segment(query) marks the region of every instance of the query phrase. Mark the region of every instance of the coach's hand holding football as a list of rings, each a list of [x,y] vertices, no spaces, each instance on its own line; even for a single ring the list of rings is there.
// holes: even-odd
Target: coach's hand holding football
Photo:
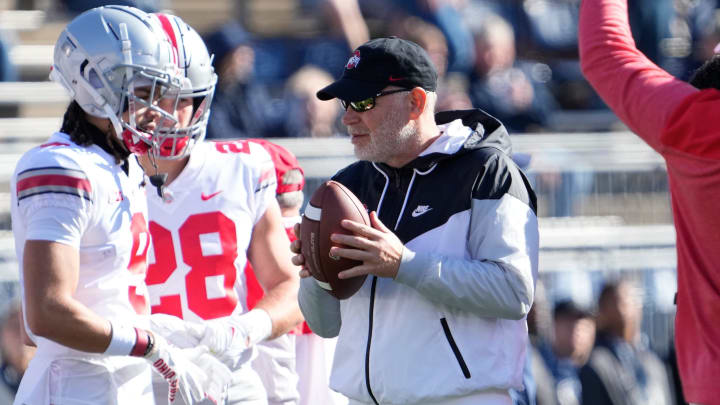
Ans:
[[[371,274],[381,277],[395,278],[403,255],[404,246],[397,236],[390,231],[377,217],[377,213],[373,210],[370,214],[372,228],[356,222],[345,220],[341,221],[342,226],[355,234],[355,236],[339,234],[332,234],[331,241],[351,247],[345,248],[335,247],[331,248],[331,254],[351,259],[362,261],[363,264],[337,274],[342,279],[367,274]]]
[[[347,247],[333,247],[329,250],[332,255],[363,262],[363,264],[338,273],[338,278],[343,279],[370,274],[380,277],[396,278],[405,247],[398,237],[379,220],[374,210],[370,215],[372,227],[349,220],[342,220],[341,225],[356,235],[332,234],[331,241]],[[301,239],[292,243],[292,251],[297,254],[293,259],[294,265],[303,265],[306,259],[300,254]],[[312,276],[304,266],[299,275],[304,278]],[[295,228],[296,234],[300,235],[299,223]]]

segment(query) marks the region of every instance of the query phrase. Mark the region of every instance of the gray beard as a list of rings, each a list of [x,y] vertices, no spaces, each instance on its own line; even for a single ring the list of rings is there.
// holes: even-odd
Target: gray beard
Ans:
[[[376,132],[367,145],[361,147],[355,146],[354,153],[358,159],[375,162],[386,163],[392,158],[402,151],[413,150],[418,146],[419,140],[416,135],[417,131],[413,122],[410,122],[398,129],[393,129],[402,125],[391,118],[387,125],[385,125]]]

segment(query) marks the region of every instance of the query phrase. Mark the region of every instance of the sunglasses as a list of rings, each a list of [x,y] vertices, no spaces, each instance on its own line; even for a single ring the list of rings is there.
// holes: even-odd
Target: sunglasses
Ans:
[[[384,96],[401,92],[407,92],[413,89],[396,89],[394,90],[382,91],[372,97],[363,100],[357,101],[349,102],[345,100],[339,100],[344,110],[348,110],[348,106],[357,112],[363,112],[371,110],[375,107],[375,102],[376,98]]]

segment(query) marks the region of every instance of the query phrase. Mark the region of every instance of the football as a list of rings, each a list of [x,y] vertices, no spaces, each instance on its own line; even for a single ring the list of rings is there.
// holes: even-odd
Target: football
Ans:
[[[365,281],[366,275],[345,279],[339,279],[336,275],[340,272],[361,264],[362,262],[333,256],[329,253],[332,246],[344,246],[334,243],[330,239],[330,235],[334,233],[343,234],[353,234],[340,225],[341,220],[346,219],[365,224],[370,226],[369,216],[364,206],[353,193],[340,183],[331,180],[324,183],[314,192],[309,203],[304,212],[301,224],[301,252],[305,259],[306,266],[318,284],[330,294],[339,299],[346,299],[353,295],[362,285]]]

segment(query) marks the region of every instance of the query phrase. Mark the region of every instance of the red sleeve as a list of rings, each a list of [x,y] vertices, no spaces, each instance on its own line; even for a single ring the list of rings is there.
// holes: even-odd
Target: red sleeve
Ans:
[[[297,240],[297,236],[295,234],[293,227],[285,227],[286,233],[291,243]]]
[[[668,149],[681,152],[680,156],[689,156],[707,159],[720,160],[720,126],[714,116],[720,108],[720,91],[713,89],[706,89],[698,92],[684,100],[672,115],[661,137],[662,144]]]
[[[654,64],[637,50],[629,27],[626,0],[583,0],[581,6],[579,38],[581,65],[584,75],[602,98],[626,125],[656,150],[661,151],[660,136],[671,115],[684,99],[698,91],[693,86],[675,78]]]

